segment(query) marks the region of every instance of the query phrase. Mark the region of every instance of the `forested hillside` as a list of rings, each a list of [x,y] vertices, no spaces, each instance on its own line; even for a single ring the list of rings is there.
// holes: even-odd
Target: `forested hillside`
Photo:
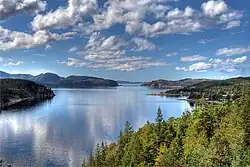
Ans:
[[[127,122],[124,130],[120,135],[117,142],[107,145],[103,143],[97,145],[96,149],[92,156],[87,160],[83,162],[83,166],[90,167],[98,166],[115,167],[122,166],[126,167],[130,166],[149,167],[153,166],[168,167],[246,167],[250,166],[250,90],[248,86],[244,90],[240,98],[234,101],[230,101],[220,104],[207,105],[201,101],[197,106],[195,110],[191,112],[187,111],[179,118],[171,118],[164,120],[160,109],[157,111],[156,123],[148,123],[137,131],[134,131],[130,124]]]
[[[21,79],[33,81],[40,84],[50,87],[57,88],[84,88],[103,87],[114,87],[119,86],[117,82],[113,80],[100,78],[88,76],[75,76],[61,77],[56,74],[52,73],[38,74],[40,75],[35,76],[28,74],[11,74],[1,71],[0,72],[0,79],[7,79],[5,78],[14,79]]]
[[[15,108],[19,108],[22,106],[28,106],[33,103],[53,98],[55,96],[54,92],[50,89],[44,86],[31,81],[19,79],[0,79],[0,111],[3,109],[8,109],[13,107]]]

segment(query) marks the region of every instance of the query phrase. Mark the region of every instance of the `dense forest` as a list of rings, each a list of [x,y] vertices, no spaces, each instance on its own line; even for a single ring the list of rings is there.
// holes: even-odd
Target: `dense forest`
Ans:
[[[98,144],[93,154],[86,160],[82,164],[83,167],[126,167],[130,166],[149,167],[153,166],[162,167],[243,167],[250,167],[250,90],[248,86],[244,90],[240,98],[233,101],[227,101],[221,104],[208,105],[201,100],[192,112],[186,111],[180,118],[170,118],[165,121],[159,107],[155,123],[148,123],[137,131],[134,131],[131,125],[127,122],[125,125],[125,129],[121,132],[117,142],[108,145],[104,143]]]

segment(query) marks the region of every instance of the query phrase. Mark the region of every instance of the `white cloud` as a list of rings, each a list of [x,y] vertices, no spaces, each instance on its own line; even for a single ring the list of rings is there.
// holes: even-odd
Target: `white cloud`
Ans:
[[[226,23],[232,21],[241,19],[243,17],[243,13],[238,11],[232,11],[234,12],[225,13],[220,16],[219,22],[224,23]]]
[[[165,56],[169,57],[173,57],[178,55],[178,52],[172,52],[170,53],[169,53]]]
[[[94,23],[90,22],[82,22],[78,23],[75,27],[76,30],[80,31],[84,34],[90,34],[94,32],[102,30],[111,28],[114,24],[121,24],[125,26],[125,31],[130,34],[136,34],[137,36],[156,37],[161,35],[170,34],[188,34],[193,32],[197,32],[219,26],[230,29],[239,25],[240,20],[243,16],[242,12],[237,11],[229,8],[225,2],[221,0],[215,1],[209,1],[201,5],[202,11],[195,10],[188,6],[183,10],[176,8],[171,10],[171,7],[166,3],[169,1],[161,0],[126,0],[122,1],[118,0],[108,0],[100,10],[97,14],[93,15]],[[148,20],[148,15],[152,20],[149,24]]]
[[[151,57],[135,56],[125,56],[125,48],[128,44],[120,38],[115,36],[105,37],[100,34],[96,32],[91,35],[87,43],[83,49],[78,51],[78,55],[82,57],[82,60],[78,59],[70,58],[66,61],[57,61],[57,63],[63,64],[67,66],[80,67],[86,67],[96,69],[102,68],[108,70],[130,71],[134,71],[146,68],[164,66],[168,64],[164,61],[160,61],[152,60]],[[136,45],[141,47],[139,50],[144,49],[148,49],[147,47],[142,48],[141,44]],[[136,47],[137,49],[140,47]]]
[[[115,36],[105,37],[96,32],[91,35],[85,47],[84,46],[84,50],[78,52],[78,54],[84,57],[84,59],[89,60],[98,60],[112,58],[116,58],[120,57],[126,52],[123,48],[123,47],[125,44],[125,42],[120,38]]]
[[[25,63],[22,61],[14,61],[13,59],[9,59],[8,62],[5,63],[4,66],[19,66]]]
[[[45,46],[45,50],[47,51],[52,49],[52,46],[48,44]]]
[[[227,59],[226,61],[220,60],[221,61],[217,60],[220,63],[214,63],[215,68],[219,68],[220,71],[225,72],[235,72],[238,68],[239,70],[239,65],[245,63],[247,60],[247,56],[242,56],[244,57],[240,57],[233,59]],[[211,58],[210,62],[214,62],[213,58],[212,60]]]
[[[207,2],[204,2],[201,7],[204,14],[211,17],[214,17],[221,14],[226,12],[228,9],[228,7],[226,3],[222,0],[211,0]]]
[[[210,43],[214,41],[214,39],[202,39],[198,41],[198,43],[203,44],[205,44]]]
[[[79,60],[78,60],[74,58],[68,58],[68,60],[66,61],[58,61],[57,59],[57,63],[67,65],[65,66],[74,67],[84,67],[88,65],[89,64],[83,61]]]
[[[182,11],[177,8],[175,8],[175,9],[168,12],[167,17],[169,19],[176,19],[185,18],[192,17],[194,13],[194,9],[190,8],[192,7],[187,6],[184,11]]]
[[[231,21],[227,23],[226,27],[223,29],[230,29],[235,27],[239,27],[241,25],[241,21],[239,20],[234,20],[236,21]]]
[[[0,57],[0,63],[4,61],[4,58],[2,57]]]
[[[142,69],[155,67],[166,66],[167,64],[166,62],[162,61],[154,61],[149,57],[132,56],[130,57],[122,57],[113,59],[109,59],[98,61],[94,61],[86,62],[86,61],[73,58],[68,58],[68,60],[66,61],[57,61],[57,63],[62,64],[67,66],[76,67],[86,67],[96,69],[103,68],[107,70],[113,70],[129,72],[136,71]]]
[[[181,71],[198,72],[205,72],[212,69],[216,69],[222,72],[234,72],[241,67],[240,66],[240,65],[247,62],[247,56],[242,56],[244,57],[239,57],[235,59],[228,59],[224,60],[220,59],[211,59],[207,62],[201,62],[193,64],[187,67],[176,67],[176,70]]]
[[[97,1],[95,0],[68,0],[68,4],[67,8],[65,8],[61,7],[56,10],[52,12],[50,12],[44,15],[40,15],[40,14],[35,17],[31,24],[34,30],[38,30],[45,29],[53,28],[57,29],[62,28],[66,28],[74,25],[79,21],[81,21],[82,17],[87,16],[94,12],[97,8]]]
[[[156,50],[157,48],[157,46],[149,41],[145,39],[137,37],[136,37],[132,39],[132,41],[136,46],[131,50],[136,51],[152,50]]]
[[[229,60],[231,59],[226,60],[230,62],[231,61],[235,64],[239,64],[243,63],[247,61],[247,56],[242,56],[244,57],[240,57],[235,59]]]
[[[46,6],[46,1],[42,0],[1,0],[0,3],[0,20],[2,20],[12,15],[14,15],[20,12],[25,12],[29,14],[35,14],[39,12],[44,11]]]
[[[239,55],[240,55],[250,52],[250,46],[248,47],[244,47],[228,48],[224,48],[217,50],[216,55],[230,56]]]
[[[197,32],[201,30],[203,26],[200,22],[199,20],[191,19],[173,19],[175,20],[171,20],[166,23],[160,21],[153,24],[151,24],[144,22],[139,23],[135,22],[131,22],[126,25],[126,31],[131,34],[137,34],[143,36],[156,37],[160,35],[169,34],[187,34],[193,32]]]
[[[68,52],[76,52],[78,48],[77,47],[74,47],[70,48]]]
[[[180,71],[184,71],[197,72],[204,72],[208,70],[213,68],[213,65],[210,63],[199,62],[197,63],[190,65],[192,66],[186,67],[176,67],[176,70]]]
[[[160,0],[127,0],[123,1],[115,0],[109,0],[106,4],[104,10],[97,14],[93,16],[94,20],[94,25],[88,25],[89,29],[94,30],[92,29],[99,30],[111,28],[110,27],[115,24],[125,24],[125,31],[131,34],[136,34],[142,36],[146,36],[153,37],[158,36],[164,34],[181,34],[200,31],[203,27],[200,21],[200,14],[194,14],[195,10],[188,6],[183,11],[177,8],[169,11],[170,7],[166,5],[166,1]],[[147,14],[153,16],[154,22],[150,24],[146,22],[146,18]],[[89,32],[84,25],[80,28],[85,32]]]
[[[189,62],[198,61],[202,61],[208,58],[203,56],[198,55],[195,55],[191,56],[181,57],[180,61],[181,60],[183,62]]]
[[[93,16],[96,29],[98,30],[110,28],[113,25],[119,23],[124,23],[126,24],[130,22],[140,22],[145,18],[146,14],[152,14],[157,18],[163,17],[165,16],[165,12],[169,10],[169,6],[165,5],[163,0],[158,0],[126,0],[122,1],[118,0],[109,0],[104,6],[104,10],[100,13]]]
[[[15,31],[11,31],[7,29],[5,29],[0,26],[0,51],[4,51],[14,49],[28,49],[42,45],[44,45],[52,41],[63,40],[65,40],[71,38],[76,33],[72,32],[61,34],[50,33],[50,32],[44,30],[38,31],[33,34],[29,34],[22,32]]]
[[[229,29],[241,26],[241,18],[243,17],[243,13],[239,11],[230,11],[232,12],[225,13],[221,15],[218,21],[219,24],[225,24],[224,28],[222,29]]]

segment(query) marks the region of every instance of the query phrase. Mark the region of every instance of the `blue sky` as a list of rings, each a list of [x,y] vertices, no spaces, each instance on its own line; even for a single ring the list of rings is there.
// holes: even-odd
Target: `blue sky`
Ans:
[[[119,80],[144,81],[163,78],[173,80],[190,77],[195,78],[224,78],[250,75],[250,65],[249,61],[250,49],[250,1],[246,0],[172,0],[110,0],[106,1],[100,0],[2,0],[0,4],[0,70],[12,73],[30,73],[35,75],[40,73],[51,72],[64,76],[73,75],[84,75],[110,78]]]

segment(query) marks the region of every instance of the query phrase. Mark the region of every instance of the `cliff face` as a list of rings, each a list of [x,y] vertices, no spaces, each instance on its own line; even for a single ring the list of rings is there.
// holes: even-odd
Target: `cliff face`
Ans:
[[[34,103],[53,98],[55,96],[54,92],[50,89],[44,86],[31,81],[19,79],[0,79],[0,109],[18,108],[22,106],[28,106]]]

